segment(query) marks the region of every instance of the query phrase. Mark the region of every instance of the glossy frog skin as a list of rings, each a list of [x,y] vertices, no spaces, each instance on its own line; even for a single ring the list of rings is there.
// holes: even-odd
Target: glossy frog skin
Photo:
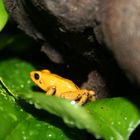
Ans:
[[[52,73],[48,70],[43,70],[39,71],[32,71],[30,74],[30,76],[33,82],[43,90],[47,93],[45,94],[50,96],[53,95],[70,100],[72,100],[77,101],[79,105],[85,104],[84,103],[88,100],[94,101],[96,100],[95,95],[95,91],[91,90],[87,90],[81,89],[70,80],[66,79],[62,77]]]

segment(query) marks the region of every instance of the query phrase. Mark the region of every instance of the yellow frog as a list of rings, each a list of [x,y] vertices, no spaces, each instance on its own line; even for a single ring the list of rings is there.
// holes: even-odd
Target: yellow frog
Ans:
[[[32,71],[30,74],[30,76],[33,82],[43,90],[47,93],[45,94],[50,96],[53,95],[59,97],[78,102],[79,106],[80,105],[84,104],[87,100],[95,101],[96,100],[95,95],[95,91],[91,90],[87,90],[81,89],[70,80],[66,79],[62,77],[52,73],[48,70],[43,70],[39,71]]]

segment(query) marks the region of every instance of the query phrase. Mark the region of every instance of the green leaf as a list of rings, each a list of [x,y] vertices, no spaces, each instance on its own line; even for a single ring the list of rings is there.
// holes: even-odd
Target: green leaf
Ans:
[[[43,95],[43,91],[39,92],[33,88],[34,86],[33,82],[30,79],[29,75],[30,71],[34,69],[29,63],[22,61],[24,60],[14,59],[9,59],[11,60],[7,60],[0,62],[0,73],[1,81],[2,83],[11,94],[15,97],[19,97],[25,100],[31,104],[34,104],[36,108],[43,109],[62,118],[63,118],[64,122],[70,126],[75,126],[81,129],[85,129],[92,134],[97,138],[102,138],[107,140],[111,139],[118,140],[127,140],[131,134],[133,132],[140,122],[140,113],[137,107],[130,101],[124,98],[119,98],[105,99],[94,102],[90,102],[83,106],[82,107],[75,104],[71,104],[71,102],[66,100],[55,97]]]
[[[3,0],[0,0],[0,31],[3,29],[8,20],[8,15],[4,6]]]

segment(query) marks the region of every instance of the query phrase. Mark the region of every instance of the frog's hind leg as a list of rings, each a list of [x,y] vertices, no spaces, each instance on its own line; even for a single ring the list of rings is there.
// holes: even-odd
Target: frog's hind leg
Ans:
[[[84,104],[88,99],[89,97],[89,91],[87,90],[81,90],[77,91],[71,91],[63,93],[61,93],[60,97],[63,98],[70,100],[78,101],[76,102],[80,105]]]
[[[82,92],[81,95],[81,97],[79,101],[78,102],[79,105],[83,105],[88,99],[88,92],[84,91],[86,92]]]
[[[79,101],[78,102],[79,105],[83,105],[87,100],[94,101],[96,100],[95,93],[95,91],[89,90],[80,90],[80,93],[81,97]]]
[[[61,99],[62,98],[70,100],[75,100],[75,101],[81,98],[81,96],[78,91],[70,91],[62,93],[60,95]]]
[[[56,87],[55,86],[51,86],[47,89],[46,94],[46,95],[50,96],[54,95],[56,91]]]

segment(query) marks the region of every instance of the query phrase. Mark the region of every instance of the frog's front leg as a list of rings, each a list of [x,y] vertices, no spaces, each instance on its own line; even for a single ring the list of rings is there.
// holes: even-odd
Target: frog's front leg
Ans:
[[[46,91],[46,95],[50,96],[54,95],[56,91],[56,87],[55,86],[51,86],[49,87],[48,87]]]

